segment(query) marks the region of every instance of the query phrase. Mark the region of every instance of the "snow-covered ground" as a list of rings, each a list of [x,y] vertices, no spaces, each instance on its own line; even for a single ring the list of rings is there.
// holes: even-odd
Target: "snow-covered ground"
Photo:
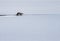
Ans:
[[[60,41],[60,15],[24,15],[22,16],[0,16],[0,41]]]

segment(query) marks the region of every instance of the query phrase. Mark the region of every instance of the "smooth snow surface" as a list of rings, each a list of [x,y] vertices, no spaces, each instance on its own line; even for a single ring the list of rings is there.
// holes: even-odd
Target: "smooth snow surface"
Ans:
[[[60,41],[60,15],[24,15],[22,16],[0,16],[0,41]]]

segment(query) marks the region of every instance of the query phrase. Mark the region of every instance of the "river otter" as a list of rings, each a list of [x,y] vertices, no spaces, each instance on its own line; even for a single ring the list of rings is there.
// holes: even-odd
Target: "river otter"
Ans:
[[[19,12],[15,15],[18,16],[22,16],[24,14]]]

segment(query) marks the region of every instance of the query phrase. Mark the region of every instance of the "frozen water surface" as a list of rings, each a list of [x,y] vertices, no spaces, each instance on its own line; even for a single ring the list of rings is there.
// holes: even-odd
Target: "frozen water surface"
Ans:
[[[60,15],[53,15],[49,14],[51,15],[30,15],[16,16],[0,16],[0,41],[60,41]]]

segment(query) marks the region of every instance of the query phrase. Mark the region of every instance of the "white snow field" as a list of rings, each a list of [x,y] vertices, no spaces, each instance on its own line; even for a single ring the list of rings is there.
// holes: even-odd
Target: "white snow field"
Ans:
[[[44,14],[40,15],[30,15],[16,16],[0,16],[0,41],[60,41],[60,15],[55,14],[51,15],[53,14],[47,15],[49,14],[43,15]]]

